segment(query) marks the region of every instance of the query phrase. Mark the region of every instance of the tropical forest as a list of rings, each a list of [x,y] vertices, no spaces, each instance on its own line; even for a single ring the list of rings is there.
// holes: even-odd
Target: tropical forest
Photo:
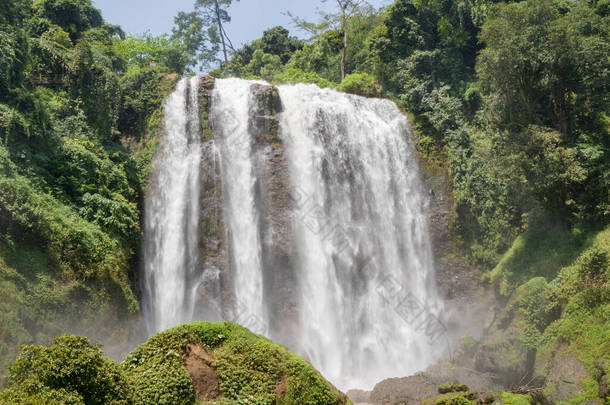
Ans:
[[[168,2],[148,0],[146,8],[169,21],[168,30],[128,11],[129,3],[104,0],[0,0],[0,405],[484,405],[610,405],[610,0],[256,0],[196,0]],[[144,28],[137,32],[105,16],[120,15]]]

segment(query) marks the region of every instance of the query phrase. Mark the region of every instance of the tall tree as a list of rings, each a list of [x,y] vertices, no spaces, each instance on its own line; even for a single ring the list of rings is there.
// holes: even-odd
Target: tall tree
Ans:
[[[208,27],[208,35],[209,39],[212,44],[220,44],[223,54],[224,65],[226,66],[228,62],[228,57],[229,51],[235,50],[223,25],[231,21],[228,9],[233,2],[238,0],[196,0],[195,5],[196,12],[203,22],[204,27]]]
[[[341,80],[345,79],[345,68],[348,48],[349,44],[348,39],[348,22],[351,17],[358,12],[360,6],[364,4],[365,0],[335,0],[340,12],[338,15],[340,24],[340,28],[343,34],[343,47],[341,57]],[[323,2],[327,2],[329,0],[323,0]]]
[[[204,25],[204,21],[200,17],[197,12],[189,12],[191,13],[180,12],[174,19],[175,25],[172,31],[172,40],[179,40],[185,48],[189,56],[189,60],[186,66],[195,67],[199,62],[199,68],[203,70],[216,61],[216,56],[219,51],[219,47],[218,43],[211,41],[207,31],[210,29]]]

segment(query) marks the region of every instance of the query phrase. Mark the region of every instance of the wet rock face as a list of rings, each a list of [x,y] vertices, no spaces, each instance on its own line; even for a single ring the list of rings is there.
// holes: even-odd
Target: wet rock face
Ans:
[[[574,354],[570,353],[567,346],[563,345],[558,348],[553,359],[553,365],[546,380],[544,392],[552,401],[558,401],[567,398],[572,398],[585,391],[585,387],[582,385],[582,381],[590,377],[583,363],[578,360]],[[602,399],[603,397],[600,393]]]
[[[255,84],[250,88],[256,100],[256,104],[252,113],[250,130],[253,135],[257,146],[270,145],[280,146],[281,142],[279,134],[280,129],[278,116],[283,110],[281,101],[277,87],[260,84]]]
[[[346,394],[354,404],[358,405],[363,404],[368,404],[370,399],[370,396],[371,392],[362,390],[352,389],[354,390],[349,390]]]
[[[230,274],[226,271],[228,267],[227,241],[223,217],[223,209],[224,203],[222,193],[220,167],[216,162],[213,134],[208,121],[212,92],[214,88],[215,79],[210,76],[204,76],[200,78],[199,95],[199,109],[203,147],[201,174],[201,186],[200,205],[201,209],[200,238],[200,254],[203,278],[196,290],[197,299],[196,304],[197,308],[207,308],[209,313],[205,314],[207,319],[218,321],[225,318],[224,309],[215,307],[217,302],[222,302],[224,308],[231,298],[229,291],[231,285]],[[221,289],[217,289],[220,283]]]
[[[272,307],[268,308],[271,324],[281,328],[271,332],[285,342],[294,341],[292,336],[296,328],[297,314],[294,287],[296,283],[295,265],[294,261],[296,253],[293,218],[294,201],[291,197],[291,190],[289,168],[280,133],[279,115],[283,110],[282,104],[277,87],[255,83],[251,88],[255,101],[250,114],[250,131],[254,140],[254,152],[256,156],[256,169],[260,175],[260,180],[257,186],[257,202],[262,209],[261,238],[263,245],[264,284],[266,300]]]
[[[256,202],[263,213],[259,229],[263,247],[264,285],[266,302],[278,303],[276,307],[268,308],[272,325],[279,325],[283,330],[269,331],[287,343],[296,329],[296,307],[294,287],[296,283],[293,263],[295,252],[293,225],[291,214],[294,202],[291,197],[288,165],[280,135],[279,115],[283,109],[277,87],[261,84],[253,84],[250,89],[255,101],[250,108],[249,131],[252,136],[254,170],[259,173],[259,181],[255,186]],[[200,79],[199,98],[201,130],[204,143],[203,147],[201,197],[201,236],[200,252],[204,274],[208,275],[197,289],[198,308],[208,308],[215,302],[222,302],[222,308],[215,309],[210,320],[231,319],[231,310],[235,304],[231,265],[228,252],[228,233],[224,217],[224,205],[222,178],[216,156],[213,132],[208,121],[215,81],[214,77],[204,76]],[[220,291],[216,291],[218,285],[220,280]]]
[[[486,329],[490,327],[495,317],[497,308],[491,292],[486,296],[480,293],[482,289],[480,270],[472,266],[465,251],[457,242],[458,238],[454,234],[453,228],[456,218],[449,174],[446,169],[435,162],[429,162],[424,159],[420,159],[420,166],[423,179],[423,184],[427,192],[427,205],[424,209],[428,219],[428,227],[433,251],[437,288],[444,301],[446,310],[443,321],[447,327],[452,340],[456,341],[466,335],[479,339]],[[473,367],[471,355],[468,366]],[[461,365],[466,365],[464,361]]]

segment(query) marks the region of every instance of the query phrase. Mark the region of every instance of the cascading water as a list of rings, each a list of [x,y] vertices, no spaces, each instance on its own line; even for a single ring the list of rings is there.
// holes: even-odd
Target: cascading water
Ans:
[[[217,146],[217,155],[220,161],[222,185],[226,197],[225,218],[228,226],[230,258],[233,271],[235,302],[232,309],[232,319],[243,324],[246,320],[242,319],[244,311],[250,316],[261,320],[261,325],[266,317],[263,302],[263,281],[261,259],[261,244],[259,230],[259,214],[256,208],[254,187],[257,182],[249,123],[251,106],[254,100],[249,88],[253,82],[235,79],[217,80],[213,94],[210,121],[215,131]],[[255,329],[260,325],[251,324],[246,326]],[[253,330],[262,334],[262,330]]]
[[[423,208],[425,201],[420,183],[416,156],[410,141],[407,119],[391,101],[376,99],[367,99],[321,89],[312,85],[280,86],[280,93],[284,108],[281,124],[297,201],[296,209],[298,244],[301,259],[298,270],[301,330],[300,346],[313,363],[332,381],[343,387],[366,387],[387,377],[407,375],[427,366],[433,359],[430,341],[435,319],[441,305],[436,296],[432,255]],[[420,305],[412,314],[422,319],[409,319],[408,303]],[[428,327],[428,335],[417,330]]]
[[[198,91],[199,77],[181,80],[164,104],[165,122],[165,135],[162,140],[145,206],[144,256],[145,260],[143,307],[150,331],[163,330],[189,320],[193,311],[193,291],[191,282],[198,272],[199,259],[198,244],[200,185],[200,169],[202,155],[198,106]]]
[[[411,141],[406,118],[392,102],[348,95],[310,85],[279,86],[283,111],[279,116],[280,138],[261,136],[261,125],[274,118],[261,111],[265,102],[257,92],[265,84],[235,79],[216,80],[208,118],[215,136],[202,149],[211,151],[202,162],[196,79],[182,80],[165,105],[166,132],[146,202],[144,308],[155,331],[189,320],[218,320],[209,313],[233,320],[280,341],[307,357],[324,375],[341,388],[368,388],[385,377],[404,376],[424,368],[438,357],[438,338],[444,329],[438,318],[443,304],[436,294],[433,262],[424,209],[426,200],[420,183],[417,160]],[[220,238],[227,241],[211,255],[203,253],[208,225],[201,227],[201,194],[218,195],[221,207]],[[218,190],[199,190],[200,172],[213,165],[218,178]],[[223,292],[201,301],[201,280],[213,280]],[[215,270],[205,275],[211,259]],[[277,315],[283,307],[291,307],[287,314]],[[282,328],[281,322],[289,322],[291,326]]]

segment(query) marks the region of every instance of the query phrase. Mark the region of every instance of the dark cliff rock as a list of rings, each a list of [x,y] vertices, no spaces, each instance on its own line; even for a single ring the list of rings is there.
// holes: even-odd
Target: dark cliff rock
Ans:
[[[446,309],[443,319],[446,325],[450,341],[457,342],[462,336],[472,336],[479,339],[492,324],[496,316],[497,306],[493,296],[481,282],[481,270],[471,264],[467,254],[459,243],[453,228],[456,218],[449,174],[443,164],[436,161],[427,160],[424,156],[420,156],[420,167],[423,180],[423,185],[427,191],[427,205],[425,211],[428,218],[429,229],[433,252],[438,290],[440,295],[444,300]],[[467,367],[473,367],[472,357],[466,362],[457,363],[453,352],[452,359],[456,364]],[[451,351],[459,350],[459,346]]]
[[[203,152],[202,159],[200,203],[201,215],[200,230],[201,234],[200,243],[200,257],[203,277],[196,291],[197,297],[196,307],[201,308],[208,308],[207,319],[214,320],[220,320],[226,317],[226,309],[232,300],[230,274],[228,270],[227,238],[223,216],[223,201],[220,168],[216,161],[213,134],[208,120],[211,103],[211,98],[215,83],[215,79],[210,76],[204,76],[200,78],[199,95],[199,110]],[[215,308],[214,303],[221,301],[223,308]],[[219,292],[218,284],[222,285]]]
[[[279,115],[283,109],[277,87],[255,83],[251,88],[255,101],[251,111],[250,130],[253,135],[257,169],[261,179],[257,187],[258,201],[264,213],[261,225],[261,239],[263,243],[263,255],[265,295],[272,298],[266,301],[273,303],[269,310],[271,324],[279,328],[270,332],[286,342],[294,341],[293,333],[297,330],[296,325],[297,317],[294,286],[296,285],[295,262],[296,253],[295,236],[292,212],[294,207],[294,202],[291,196],[290,173],[283,143],[280,134]]]
[[[292,335],[296,329],[296,307],[294,287],[296,283],[294,269],[295,247],[292,217],[293,201],[290,188],[289,170],[280,134],[279,114],[283,111],[277,87],[261,84],[253,84],[250,91],[255,100],[250,107],[249,131],[252,136],[253,161],[260,180],[255,185],[256,202],[263,213],[259,226],[260,239],[263,243],[264,292],[267,302],[278,303],[268,309],[271,325],[279,325],[280,330],[267,331],[287,343],[294,340]],[[201,188],[201,224],[202,242],[200,247],[204,278],[197,291],[199,308],[208,308],[221,297],[222,308],[215,309],[212,319],[230,319],[238,304],[234,296],[232,277],[233,272],[229,257],[229,237],[224,218],[223,187],[220,168],[215,155],[213,123],[208,122],[215,79],[205,75],[200,80],[199,101],[203,150]],[[214,289],[220,281],[220,292]]]

